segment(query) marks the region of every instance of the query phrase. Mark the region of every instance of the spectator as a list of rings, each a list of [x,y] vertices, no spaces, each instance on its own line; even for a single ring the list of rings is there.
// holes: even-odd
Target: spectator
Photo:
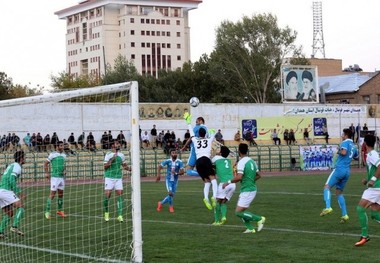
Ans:
[[[352,134],[352,138],[351,138],[354,142],[355,140],[355,133],[356,129],[353,123],[350,124],[352,125],[348,128],[351,130]]]
[[[234,140],[240,142],[242,138],[241,137],[240,131],[238,130],[236,134],[234,136]]]
[[[30,133],[27,133],[27,134],[23,139],[24,144],[28,147],[29,151],[33,150],[32,149],[32,146]]]
[[[147,131],[146,131],[141,135],[141,139],[143,148],[145,148],[149,147],[150,145],[150,140],[149,135]],[[145,147],[144,146],[145,144]]]
[[[287,145],[289,145],[290,140],[289,137],[289,130],[287,129],[285,129],[283,136],[283,138]]]
[[[12,133],[11,139],[11,143],[13,147],[14,151],[15,149],[15,152],[20,145],[19,144],[20,140],[19,136],[18,136],[14,133]]]
[[[89,151],[95,152],[96,150],[96,143],[93,135],[92,132],[89,132],[89,135],[87,136],[86,147]]]
[[[356,131],[356,136],[357,134],[356,139],[356,141],[354,142],[358,143],[360,137],[360,133],[361,129],[360,123],[359,122],[355,129]]]
[[[103,136],[102,134],[100,142],[101,144],[101,148],[104,149],[108,149],[108,145],[109,143],[108,139],[108,135],[106,131],[104,131]]]
[[[2,153],[5,149],[6,151],[6,135],[3,135],[3,136],[0,141],[0,147]]]
[[[82,133],[78,138],[78,145],[81,147],[82,151],[85,146],[84,143],[85,134],[83,131]]]
[[[165,131],[161,131],[158,135],[157,138],[157,142],[156,142],[157,144],[157,148],[160,144],[161,149],[163,146],[163,142],[165,133],[163,132]]]
[[[247,131],[244,139],[249,142],[249,145],[252,146],[257,146],[257,144],[254,139],[254,133],[253,135],[252,131]]]
[[[308,128],[305,128],[304,130],[303,137],[305,141],[308,145],[311,143],[311,139],[309,137],[309,133]]]
[[[36,138],[37,147],[37,151],[40,152],[43,150],[43,138],[41,134],[39,133],[41,132],[38,132]]]
[[[278,136],[277,131],[276,129],[273,129],[273,131],[271,135],[272,140],[274,141],[275,145],[281,145],[281,140]]]
[[[107,136],[107,149],[111,149],[111,144],[113,140],[113,136],[112,135],[111,130],[109,130]]]
[[[170,145],[170,132],[168,129],[167,131],[164,135],[164,141],[163,139],[164,147],[164,151],[165,153],[169,154],[169,149],[171,148]]]
[[[294,144],[296,143],[295,134],[293,129],[290,129],[289,134],[289,144]]]
[[[366,123],[364,123],[363,127],[363,131],[368,131],[368,128]]]
[[[49,151],[50,149],[50,140],[51,142],[50,135],[48,134],[46,134],[43,141],[43,150],[45,151]]]
[[[119,131],[121,132],[117,135],[117,140],[118,140],[122,148],[126,149],[127,147],[127,143],[125,137],[123,133],[123,131]]]
[[[326,124],[323,124],[322,129],[323,135],[325,138],[326,144],[328,144],[329,136]]]
[[[35,151],[37,146],[37,137],[35,133],[33,133],[31,137],[32,150]]]
[[[63,139],[63,145],[65,154],[69,156],[71,155],[75,155],[75,152],[71,150],[70,145],[66,140],[67,139]]]
[[[56,132],[53,132],[53,134],[51,138],[51,143],[53,147],[53,149],[55,149],[59,141],[58,134],[57,136]]]
[[[76,141],[75,140],[74,133],[71,133],[70,136],[69,136],[67,141],[70,145],[75,147],[75,149],[78,149],[78,145]]]
[[[187,146],[182,150],[186,151],[190,149],[190,147],[189,149],[190,144],[186,144],[188,140],[189,140],[191,136],[189,130],[187,129],[186,133],[184,135],[184,139],[182,145],[185,146]]]
[[[175,143],[175,148],[176,150],[180,150],[182,147],[182,142],[180,138],[179,137]]]
[[[154,150],[155,148],[156,150],[157,144],[157,132],[156,125],[153,125],[153,127],[150,132],[151,138],[150,137],[151,141],[151,144]]]
[[[219,128],[218,131],[215,135],[215,140],[219,142],[220,144],[224,145],[224,141],[223,136],[221,133],[221,131]]]

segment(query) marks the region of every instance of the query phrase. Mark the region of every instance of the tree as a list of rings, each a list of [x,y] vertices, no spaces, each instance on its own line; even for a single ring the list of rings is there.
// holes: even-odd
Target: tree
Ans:
[[[124,55],[123,57],[120,53],[114,61],[114,65],[113,70],[110,64],[107,64],[106,73],[102,78],[102,82],[104,85],[125,82],[137,79],[138,75],[139,75],[136,68],[133,63],[132,61],[128,61]]]
[[[279,79],[281,65],[285,56],[290,55],[298,50],[294,44],[297,34],[296,32],[287,27],[283,29],[279,28],[277,24],[277,18],[270,14],[260,14],[251,17],[243,16],[242,20],[235,24],[228,21],[224,21],[217,30],[216,37],[216,47],[211,56],[214,77],[220,78],[225,86],[235,91],[235,97],[238,97],[241,102],[252,102],[256,103],[279,102],[280,98],[278,91],[280,90]]]
[[[92,87],[101,85],[100,84],[100,80],[97,76],[89,75],[82,75],[78,77],[76,77],[65,72],[60,72],[57,76],[51,75],[51,79],[52,83],[51,85],[54,89],[55,91],[82,88]]]
[[[9,78],[6,73],[2,72],[0,72],[0,100],[8,99],[10,98],[9,91],[13,85],[12,78]]]

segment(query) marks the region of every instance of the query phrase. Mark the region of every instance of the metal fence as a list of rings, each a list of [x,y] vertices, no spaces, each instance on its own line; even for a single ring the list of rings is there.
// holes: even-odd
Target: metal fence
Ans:
[[[249,156],[255,160],[261,171],[266,171],[270,172],[277,171],[286,171],[299,169],[299,164],[300,156],[299,145],[261,145],[249,147]],[[75,180],[79,179],[88,180],[99,179],[103,177],[103,162],[106,151],[88,152],[84,151],[80,151],[73,155],[69,156],[66,163],[67,177],[68,180]],[[48,155],[48,152],[28,152],[26,162],[23,166],[23,170],[22,181],[36,181],[45,180],[43,165]],[[157,168],[160,162],[170,157],[162,151],[164,150],[148,150],[141,150],[140,155],[140,172],[142,177],[154,177],[157,173]],[[0,154],[0,164],[4,170],[7,165],[13,162],[13,153],[4,152]],[[181,152],[178,157],[186,163],[190,152]],[[230,150],[235,153],[234,159],[238,161],[237,147],[231,145]],[[130,151],[123,151],[127,159],[128,164],[130,161]],[[360,161],[352,161],[352,167],[360,167]]]

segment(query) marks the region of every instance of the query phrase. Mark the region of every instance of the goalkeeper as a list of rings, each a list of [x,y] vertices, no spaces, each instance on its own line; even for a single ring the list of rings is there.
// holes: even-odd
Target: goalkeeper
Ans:
[[[9,165],[5,171],[1,178],[0,189],[0,205],[5,215],[3,215],[2,220],[0,224],[0,239],[5,239],[6,237],[4,232],[14,214],[13,208],[16,207],[16,214],[10,231],[19,235],[23,236],[25,234],[17,228],[22,217],[24,213],[24,209],[20,198],[18,196],[23,197],[20,189],[17,184],[17,180],[21,174],[22,166],[25,162],[25,155],[23,151],[17,151],[14,155],[15,162]]]

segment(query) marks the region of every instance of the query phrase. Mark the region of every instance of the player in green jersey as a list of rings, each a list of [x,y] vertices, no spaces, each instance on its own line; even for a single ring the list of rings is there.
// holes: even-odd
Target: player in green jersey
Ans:
[[[220,149],[220,155],[213,156],[212,162],[215,166],[216,174],[219,180],[218,190],[217,191],[216,198],[217,202],[214,211],[214,217],[215,221],[214,221],[213,225],[222,225],[226,223],[227,219],[226,220],[227,210],[227,203],[231,198],[236,188],[236,183],[231,183],[227,185],[227,186],[223,188],[223,184],[226,183],[234,178],[233,173],[233,167],[231,159],[228,159],[228,154],[229,156],[230,151],[228,147],[222,145]]]
[[[376,137],[373,135],[366,135],[364,139],[366,146],[368,152],[366,162],[367,178],[362,180],[363,184],[367,186],[367,189],[364,191],[357,207],[357,211],[359,218],[359,223],[362,231],[361,236],[359,241],[355,243],[355,246],[361,246],[370,240],[368,233],[368,219],[366,211],[367,208],[371,208],[371,218],[380,223],[380,179],[379,181],[380,173],[380,158],[378,152],[374,148],[376,141]]]
[[[45,215],[44,213],[46,219],[51,219],[51,205],[52,201],[55,197],[56,193],[58,192],[57,204],[58,208],[57,211],[57,215],[63,218],[67,216],[63,210],[63,199],[65,184],[64,176],[66,175],[66,171],[65,166],[66,155],[64,152],[64,145],[62,141],[58,141],[55,147],[56,151],[51,152],[44,163],[45,178],[50,179],[50,193],[47,199],[45,210]]]
[[[124,154],[120,152],[120,142],[117,140],[111,140],[110,142],[111,150],[105,155],[104,162],[104,175],[105,179],[104,196],[103,204],[104,206],[104,219],[107,223],[109,220],[109,200],[114,189],[117,196],[117,211],[118,215],[117,219],[120,223],[124,221],[123,216],[123,196],[122,198],[123,190],[123,186],[122,179],[123,175],[121,167],[125,169],[130,171],[130,169],[126,163],[126,160]]]
[[[261,178],[256,162],[254,160],[247,156],[248,152],[248,145],[244,143],[240,143],[238,148],[240,159],[237,165],[237,176],[222,185],[225,187],[232,183],[241,182],[240,194],[237,205],[235,211],[236,216],[243,220],[244,224],[247,228],[243,233],[255,233],[256,231],[251,223],[251,222],[256,221],[257,223],[257,230],[258,232],[262,230],[265,222],[265,217],[246,211],[255,197],[257,192],[256,181]]]
[[[24,233],[18,229],[19,223],[24,213],[24,209],[21,200],[24,199],[24,195],[21,193],[21,189],[18,187],[17,180],[21,174],[22,166],[25,162],[25,155],[23,151],[17,151],[14,155],[15,162],[9,165],[6,169],[1,178],[0,187],[0,206],[5,214],[3,215],[2,220],[0,224],[0,239],[6,238],[5,231],[11,219],[14,215],[14,207],[16,207],[16,214],[10,231],[19,235],[23,237]]]

